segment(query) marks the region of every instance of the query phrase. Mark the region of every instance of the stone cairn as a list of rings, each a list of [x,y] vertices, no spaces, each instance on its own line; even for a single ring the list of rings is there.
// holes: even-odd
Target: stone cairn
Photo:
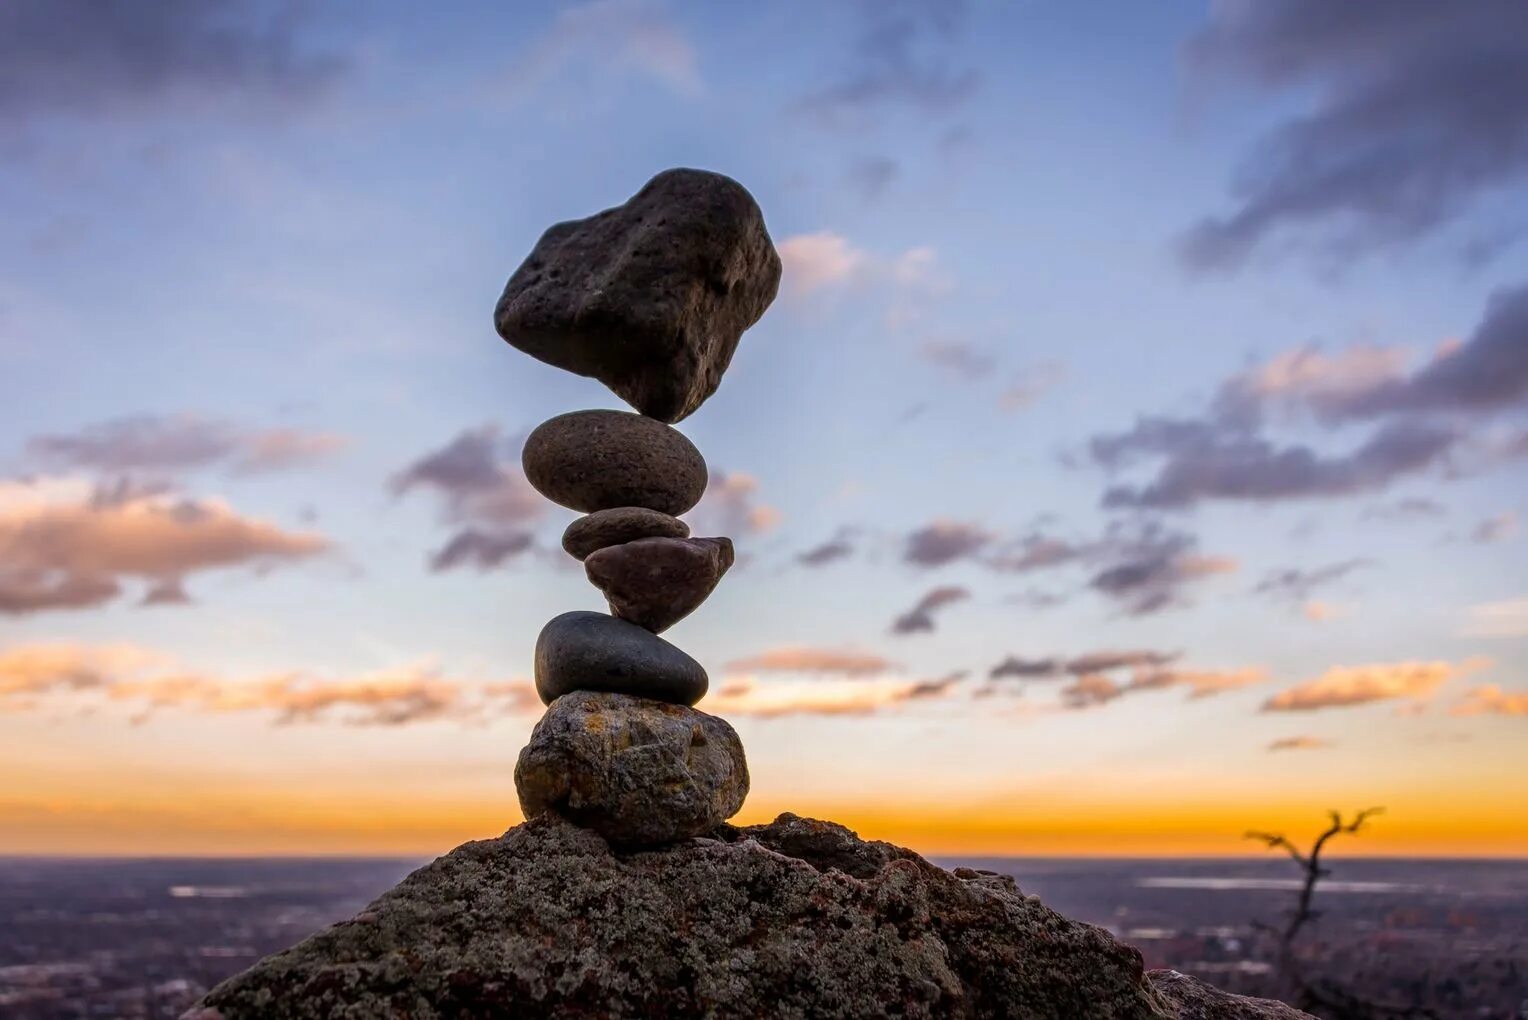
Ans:
[[[730,538],[694,538],[680,517],[699,501],[707,485],[707,466],[697,448],[671,425],[691,414],[716,390],[744,331],[759,319],[777,294],[782,267],[757,205],[745,188],[722,174],[676,168],[657,175],[624,205],[549,228],[508,282],[494,314],[497,331],[513,346],[538,360],[602,382],[639,411],[585,410],[559,415],[535,428],[521,455],[526,478],[544,497],[583,514],[563,534],[562,547],[585,565],[587,577],[605,596],[611,613],[567,612],[545,624],[533,654],[536,688],[548,708],[518,759],[515,776],[520,801],[527,819],[552,810],[615,843],[654,846],[710,831],[739,810],[750,785],[741,742],[730,724],[691,707],[705,695],[709,677],[699,662],[657,635],[699,607],[734,561]]]

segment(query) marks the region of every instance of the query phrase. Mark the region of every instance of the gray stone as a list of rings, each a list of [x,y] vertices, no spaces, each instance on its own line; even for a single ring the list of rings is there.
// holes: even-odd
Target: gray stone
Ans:
[[[892,844],[862,841],[842,827],[785,814],[769,825],[718,828],[712,835],[645,852],[614,849],[597,834],[549,813],[493,839],[469,843],[416,872],[351,921],[341,923],[215,987],[202,1002],[224,1020],[352,1020],[404,1016],[417,1020],[456,1018],[715,1018],[973,1020],[1313,1020],[1301,1013],[1143,970],[1141,954],[1099,928],[1069,920],[989,875],[958,876]]]
[[[685,418],[716,390],[744,331],[760,318],[777,293],[782,267],[755,200],[740,184],[722,175],[693,169],[674,169],[658,174],[625,204],[580,220],[560,223],[548,229],[509,280],[494,312],[498,333],[514,347],[548,364],[599,380],[643,413],[669,423]]]
[[[727,722],[692,708],[614,693],[579,691],[558,698],[535,727],[514,771],[521,807],[528,819],[552,810],[618,845],[650,847],[710,832],[740,809],[750,787],[742,743]]]
[[[542,495],[561,505],[586,513],[621,507],[642,507],[672,516],[683,514],[697,503],[705,491],[708,476],[705,461],[694,445],[676,429],[635,413],[610,410],[587,410],[558,415],[533,429],[522,450],[522,465],[527,479]]]
[[[709,679],[703,667],[686,653],[641,627],[602,613],[575,611],[559,615],[546,624],[537,639],[534,656],[535,684],[542,701],[549,704],[565,694],[580,690],[612,692],[691,706],[705,695]]]
[[[562,544],[566,552],[581,561],[593,552],[606,547],[651,537],[686,538],[691,533],[688,524],[667,514],[641,507],[617,507],[597,512],[575,519],[563,533]]]
[[[735,559],[730,538],[646,538],[601,549],[588,556],[584,563],[588,579],[604,593],[614,615],[658,634],[689,614],[707,598]]]

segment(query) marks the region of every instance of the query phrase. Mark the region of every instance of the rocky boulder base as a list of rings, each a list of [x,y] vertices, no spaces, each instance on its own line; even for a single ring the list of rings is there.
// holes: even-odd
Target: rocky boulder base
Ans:
[[[841,826],[784,815],[767,826],[717,828],[708,836],[644,852],[618,852],[595,833],[548,813],[495,839],[469,843],[412,875],[353,919],[322,932],[213,989],[191,1016],[199,1020],[318,1020],[322,1018],[738,1018],[1007,1018],[1041,1020],[1311,1020],[1303,1013],[1272,1003],[1231,996],[1171,972],[1145,973],[1140,954],[1100,929],[1071,921],[1025,895],[1005,876],[965,869],[951,873],[890,844],[862,841]]]
[[[557,699],[537,724],[517,763],[515,778],[522,809],[528,819],[552,810],[620,845],[653,846],[712,831],[741,808],[750,784],[741,741],[726,720],[683,706],[618,694],[578,691]]]

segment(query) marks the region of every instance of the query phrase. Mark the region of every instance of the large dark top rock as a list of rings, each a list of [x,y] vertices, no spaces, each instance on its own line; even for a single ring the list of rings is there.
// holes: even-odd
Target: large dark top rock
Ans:
[[[599,380],[646,415],[671,423],[685,418],[715,391],[744,331],[760,318],[777,293],[782,267],[756,202],[740,184],[723,175],[692,169],[674,169],[658,174],[625,204],[584,219],[559,223],[545,232],[530,255],[509,280],[494,313],[499,334],[516,348],[542,361]]]
[[[765,1018],[1027,1018],[1031,1020],[1312,1020],[1296,1010],[1224,994],[1168,972],[1144,973],[1141,955],[1101,930],[1057,915],[1002,876],[963,869],[952,874],[890,844],[862,841],[840,826],[783,815],[770,825],[732,828],[656,851],[619,853],[598,836],[549,814],[494,839],[467,844],[417,872],[357,916],[257,965],[209,992],[197,1020],[308,1020],[312,1018]]]

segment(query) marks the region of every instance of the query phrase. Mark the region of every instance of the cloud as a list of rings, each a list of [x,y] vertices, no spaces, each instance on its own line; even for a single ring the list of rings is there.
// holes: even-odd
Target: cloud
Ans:
[[[273,524],[242,516],[222,500],[116,491],[102,498],[101,493],[78,481],[36,480],[22,483],[0,483],[0,611],[14,614],[98,605],[119,595],[124,578],[144,579],[161,593],[191,574],[212,569],[241,567],[264,568],[309,558],[328,550],[329,542],[317,534],[285,531]]]
[[[1450,709],[1450,714],[1457,716],[1469,716],[1487,714],[1510,716],[1528,716],[1528,692],[1508,693],[1497,685],[1482,685],[1474,688]]]
[[[847,176],[848,181],[868,199],[878,199],[900,173],[900,165],[893,159],[883,156],[871,156],[855,160],[850,166]]]
[[[1064,671],[1073,675],[1104,673],[1123,668],[1146,668],[1166,666],[1180,658],[1182,653],[1157,651],[1146,649],[1107,650],[1088,653],[1068,659],[1063,666]]]
[[[201,101],[229,96],[292,104],[311,100],[346,69],[346,60],[331,53],[318,53],[301,37],[306,27],[302,4],[287,2],[160,0],[149,4],[93,2],[89,0],[9,0],[0,23],[0,120],[54,111],[90,115],[140,108],[172,97]]]
[[[964,674],[954,674],[937,680],[911,681],[776,683],[764,684],[749,676],[729,678],[714,691],[707,702],[707,711],[732,717],[776,718],[805,715],[828,716],[866,716],[897,708],[911,702],[935,700],[947,697],[964,678]]]
[[[852,57],[834,65],[843,69],[840,78],[806,94],[791,109],[827,128],[862,127],[875,121],[880,111],[901,106],[915,111],[921,116],[948,113],[962,104],[980,87],[980,74],[974,69],[958,66],[950,59],[958,50],[955,45],[965,21],[965,3],[952,0],[878,0],[857,5],[862,21]]]
[[[1465,623],[1460,632],[1466,636],[1496,638],[1508,638],[1528,636],[1528,597],[1472,605],[1465,612]]]
[[[1086,674],[1076,678],[1059,690],[1063,707],[1074,710],[1080,710],[1102,706],[1123,696],[1126,688],[1106,676],[1099,674]]]
[[[1488,660],[1471,659],[1457,664],[1444,661],[1385,663],[1348,667],[1334,667],[1317,677],[1270,697],[1262,706],[1262,711],[1312,711],[1338,707],[1347,707],[1392,700],[1426,701],[1447,681],[1489,666]]]
[[[956,586],[942,586],[931,589],[909,610],[895,619],[891,627],[891,633],[904,635],[920,632],[929,632],[935,629],[934,613],[945,606],[970,598],[971,593],[967,588]]]
[[[1328,740],[1311,736],[1294,736],[1296,737],[1279,738],[1272,741],[1267,745],[1266,750],[1270,752],[1325,749],[1334,746],[1332,742]]]
[[[1010,678],[1046,678],[1060,675],[1063,667],[1061,661],[1055,658],[1028,659],[1010,655],[991,669],[988,675],[991,680]]]
[[[1005,412],[1013,412],[1029,408],[1064,379],[1066,373],[1061,365],[1054,362],[1035,366],[1016,375],[1005,389],[998,395],[998,408]]]
[[[796,555],[796,561],[804,566],[813,567],[823,566],[851,556],[855,550],[851,539],[853,534],[847,529],[841,529],[834,537],[817,546]]]
[[[528,532],[488,533],[469,528],[459,532],[443,547],[429,557],[431,571],[442,572],[461,566],[471,566],[481,572],[496,569],[515,556],[530,549],[534,544],[534,536]]]
[[[221,420],[188,413],[173,415],[143,415],[119,418],[87,426],[75,432],[35,436],[25,444],[27,457],[53,468],[94,470],[109,473],[178,472],[221,466],[239,473],[258,473],[302,466],[328,457],[348,444],[346,438],[329,433],[311,433],[288,428],[252,430]]]
[[[489,91],[502,102],[519,102],[536,93],[550,81],[576,75],[579,82],[584,82],[593,74],[614,72],[653,78],[680,95],[694,95],[702,89],[697,56],[687,36],[666,12],[665,4],[643,0],[596,0],[561,7],[547,30],[522,51],[489,83]]]
[[[0,649],[0,709],[4,708],[5,700],[63,690],[83,690],[104,688],[118,675],[135,672],[164,661],[162,656],[142,647],[126,644],[92,646],[63,643],[36,643]]]
[[[1353,558],[1314,568],[1291,567],[1273,571],[1264,576],[1253,589],[1254,593],[1281,600],[1308,604],[1315,592],[1349,575],[1355,571],[1371,565],[1371,561],[1361,558]]]
[[[850,286],[882,286],[894,289],[899,297],[888,315],[905,318],[907,314],[906,300],[913,295],[936,295],[949,290],[950,281],[939,269],[937,255],[930,247],[913,247],[891,256],[872,253],[858,247],[840,234],[826,230],[784,238],[777,246],[783,264],[782,289],[791,299],[802,300],[819,292]]]
[[[1364,519],[1403,521],[1427,519],[1435,519],[1446,515],[1446,509],[1435,500],[1421,497],[1409,497],[1389,503],[1377,504],[1366,509],[1362,515]]]
[[[527,712],[541,709],[530,681],[509,681],[472,685],[445,677],[433,666],[417,665],[341,678],[312,677],[297,671],[275,673],[249,680],[233,681],[176,666],[170,656],[132,645],[37,644],[16,647],[0,652],[0,711],[28,695],[96,696],[136,711],[135,721],[143,722],[159,711],[189,711],[209,714],[268,713],[276,724],[312,724],[331,721],[357,726],[395,726],[446,718],[470,721],[492,711]]]
[[[1314,599],[1303,603],[1300,608],[1301,614],[1309,621],[1319,623],[1326,622],[1349,614],[1352,610],[1351,606],[1338,605]]]
[[[1245,687],[1266,682],[1269,678],[1266,671],[1257,667],[1232,671],[1207,671],[1160,669],[1137,671],[1126,687],[1126,691],[1162,690],[1172,688],[1186,688],[1190,699],[1202,699]]]
[[[1105,453],[1099,460],[1105,463],[1120,448],[1154,451],[1165,458],[1153,480],[1142,486],[1118,485],[1107,490],[1101,503],[1107,508],[1180,510],[1211,499],[1260,502],[1337,497],[1380,491],[1399,480],[1439,465],[1461,437],[1453,428],[1419,422],[1388,423],[1354,451],[1330,457],[1303,445],[1280,446],[1261,436],[1202,423],[1145,418],[1129,433],[1103,437]]]
[[[1195,542],[1191,537],[1178,533],[1150,529],[1133,545],[1123,550],[1119,561],[1095,574],[1088,583],[1090,587],[1120,602],[1129,615],[1147,615],[1185,604],[1184,588],[1199,580],[1238,569],[1237,561],[1228,557],[1199,555],[1194,550]]]
[[[518,453],[493,424],[461,432],[443,447],[423,456],[392,477],[388,488],[397,498],[417,489],[435,492],[441,500],[443,519],[457,529],[444,546],[429,556],[431,570],[443,571],[471,565],[479,570],[495,569],[532,545],[529,527],[545,513],[547,504],[523,476],[518,461]]]
[[[938,519],[914,531],[907,536],[902,558],[905,562],[922,567],[941,566],[972,555],[990,545],[997,536],[975,524],[944,519]]]
[[[1473,530],[1471,536],[1474,542],[1482,544],[1497,543],[1511,538],[1517,533],[1518,519],[1516,513],[1506,512],[1482,520]]]
[[[1182,254],[1188,265],[1200,269],[1233,269],[1278,239],[1317,237],[1349,256],[1420,238],[1447,224],[1481,196],[1515,184],[1528,174],[1528,8],[1511,0],[1442,7],[1424,0],[1400,0],[1377,7],[1333,5],[1323,0],[1290,0],[1276,4],[1242,3],[1217,5],[1209,25],[1185,47],[1187,61],[1207,90],[1223,88],[1214,78],[1225,74],[1270,89],[1314,94],[1314,108],[1294,114],[1266,135],[1249,154],[1235,185],[1238,203],[1230,215],[1201,221],[1183,240]]]
[[[989,379],[996,368],[996,359],[989,353],[965,341],[945,339],[929,339],[919,349],[919,353],[924,359],[955,376],[973,382],[981,382]]]
[[[711,468],[708,486],[701,500],[690,514],[697,532],[731,536],[742,534],[766,534],[779,525],[784,516],[776,507],[758,501],[759,482],[753,475],[742,472],[727,472]]]
[[[898,670],[898,665],[877,654],[807,646],[783,646],[731,662],[727,668],[736,672],[795,672],[829,674],[838,674],[849,677],[867,677]]]

